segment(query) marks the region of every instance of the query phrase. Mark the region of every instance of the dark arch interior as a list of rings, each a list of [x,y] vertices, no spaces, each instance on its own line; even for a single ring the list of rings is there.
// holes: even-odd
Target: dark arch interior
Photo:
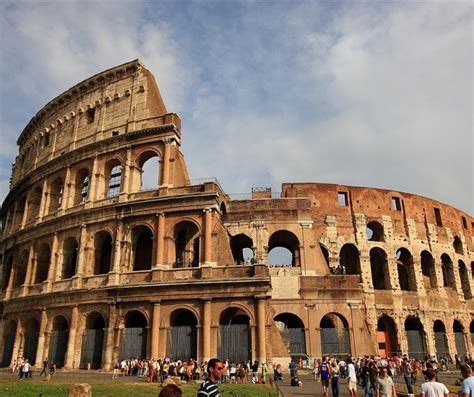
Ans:
[[[86,329],[104,329],[105,327],[105,321],[103,317],[98,313],[91,313],[87,318],[86,325]]]
[[[425,278],[424,281],[425,287],[428,289],[437,287],[434,258],[432,256],[428,251],[423,251],[421,254],[421,261],[422,273]]]
[[[249,318],[247,314],[241,309],[235,308],[229,308],[222,313],[220,317],[220,325],[243,324],[249,324]]]
[[[375,289],[390,289],[389,280],[387,259],[386,258],[386,253],[382,250],[378,248],[373,248],[370,252],[370,258],[371,268],[373,287]]]
[[[147,322],[146,318],[141,312],[137,311],[132,311],[127,313],[125,320],[125,328],[142,328],[147,327]]]
[[[176,267],[197,267],[199,264],[199,252],[200,248],[199,241],[199,228],[193,223],[188,221],[184,221],[177,224],[174,231],[176,252]]]
[[[453,323],[453,331],[456,332],[463,332],[464,329],[462,325],[459,321],[455,320]]]
[[[455,288],[455,282],[453,264],[451,259],[447,254],[443,254],[441,257],[442,266],[443,280],[443,285],[444,287]]]
[[[461,239],[457,236],[455,236],[453,243],[453,247],[454,249],[457,254],[463,255],[463,247]]]
[[[76,240],[73,236],[64,241],[63,246],[63,260],[62,275],[62,279],[72,278],[76,273],[77,258],[78,252],[78,245]]]
[[[284,313],[277,315],[274,319],[275,322],[279,322],[284,323],[286,328],[304,328],[304,325],[301,319],[297,316],[291,313]]]
[[[13,286],[14,288],[19,287],[24,284],[25,280],[28,262],[28,257],[29,255],[27,250],[24,250],[19,257],[15,265],[15,269]]]
[[[384,230],[382,224],[376,221],[372,221],[367,224],[367,239],[370,241],[384,241]]]
[[[244,234],[239,234],[235,236],[232,236],[230,241],[231,245],[231,248],[234,260],[238,264],[243,264],[247,258],[244,255],[244,249],[248,249],[252,250],[253,246],[253,242],[251,238]]]
[[[2,290],[5,290],[8,286],[9,280],[11,275],[11,271],[13,266],[13,255],[6,255],[6,259],[4,263],[3,273]]]
[[[183,309],[184,310],[179,310],[174,313],[171,317],[171,322],[172,326],[196,326],[197,324],[197,320],[195,316],[191,311]]]
[[[352,244],[346,244],[341,248],[340,255],[340,262],[342,266],[344,266],[346,274],[354,275],[358,275],[361,273],[360,268],[359,250]]]
[[[324,245],[320,244],[320,248],[324,258],[327,266],[329,266],[329,254],[328,250]]]
[[[143,226],[137,226],[133,231],[134,262],[133,270],[137,271],[144,270],[150,270],[152,265],[153,237],[151,230],[147,227]]]
[[[409,317],[405,322],[405,330],[417,330],[422,331],[423,329],[423,327],[419,318],[413,317]]]
[[[443,322],[439,320],[434,321],[433,330],[435,332],[441,332],[445,333],[446,331],[446,330],[445,326]]]
[[[95,259],[94,274],[106,274],[110,271],[111,267],[112,247],[112,239],[111,235],[107,232],[103,231],[96,234],[95,249]]]
[[[320,327],[323,328],[335,328],[339,329],[348,328],[348,324],[346,319],[342,316],[339,315],[335,313],[330,313],[326,315],[321,319],[320,323]]]
[[[57,316],[53,321],[53,330],[58,331],[63,331],[68,330],[68,324],[66,319],[62,316]]]
[[[51,252],[50,248],[48,244],[43,244],[40,248],[38,255],[37,264],[37,270],[35,278],[35,283],[40,283],[46,280],[48,275],[48,271],[50,266]]]

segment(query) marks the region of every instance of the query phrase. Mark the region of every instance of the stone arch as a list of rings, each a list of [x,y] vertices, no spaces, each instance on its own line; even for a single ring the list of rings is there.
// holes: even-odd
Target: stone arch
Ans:
[[[152,229],[147,226],[143,225],[137,225],[132,230],[132,239],[133,261],[133,271],[146,270],[150,270],[152,266],[153,255],[154,241],[154,235]]]
[[[323,356],[327,355],[346,356],[351,356],[350,340],[349,335],[349,327],[348,322],[345,317],[340,314],[335,312],[331,312],[323,316],[320,321],[321,352]]]
[[[435,266],[435,262],[433,257],[429,251],[423,250],[420,255],[421,261],[422,272],[424,284],[426,290],[437,288],[437,283]]]
[[[54,317],[52,321],[52,330],[50,334],[49,348],[48,355],[50,362],[54,362],[59,369],[64,366],[65,359],[69,334],[69,325],[67,320],[63,315],[59,315]]]
[[[107,161],[104,168],[105,182],[105,192],[104,196],[109,198],[117,196],[121,192],[123,168],[122,163],[119,158],[115,158]]]
[[[14,229],[21,225],[26,205],[27,200],[26,195],[24,195],[18,199],[15,209],[15,223],[13,226]]]
[[[459,274],[461,282],[462,292],[463,290],[464,299],[471,299],[472,297],[471,286],[470,288],[469,277],[468,272],[466,266],[462,260],[458,260]]]
[[[62,255],[63,259],[62,262],[62,266],[61,279],[67,279],[72,277],[76,274],[77,270],[78,254],[78,244],[76,238],[71,236],[64,240],[63,244]]]
[[[354,244],[347,243],[349,244],[344,244],[340,251],[340,262],[341,266],[345,269],[344,273],[350,275],[361,275],[360,258],[360,252]]]
[[[57,177],[51,182],[50,192],[49,203],[48,214],[52,213],[56,211],[61,208],[62,203],[63,199],[64,187],[64,181],[62,177]]]
[[[453,248],[456,253],[460,255],[462,255],[464,254],[463,245],[461,239],[458,237],[460,236],[455,236],[453,242]]]
[[[40,327],[38,320],[36,318],[32,317],[25,322],[24,331],[24,340],[23,357],[29,360],[31,365],[35,365],[37,352]]]
[[[444,322],[438,319],[434,321],[433,326],[433,330],[435,338],[435,346],[437,354],[438,361],[445,357],[449,357],[448,339],[447,337],[446,328]]]
[[[13,273],[14,275],[13,284],[13,288],[19,287],[25,283],[29,257],[29,252],[25,248],[21,253],[17,259],[14,264],[15,269]]]
[[[274,248],[283,248],[287,250],[291,253],[291,266],[296,267],[301,267],[300,258],[300,244],[297,236],[293,233],[287,230],[280,230],[273,233],[270,237],[268,243],[268,255]]]
[[[75,175],[74,182],[75,180],[74,187],[74,198],[73,205],[77,205],[85,202],[89,197],[90,190],[91,174],[89,169],[85,167],[78,169]]]
[[[387,358],[399,353],[399,345],[397,335],[397,327],[396,323],[393,318],[385,314],[378,318],[377,327],[377,340],[379,356]]]
[[[41,283],[47,280],[48,276],[49,269],[51,264],[51,251],[50,247],[48,243],[43,243],[38,250],[37,265],[34,283],[36,284]]]
[[[123,323],[124,327],[120,344],[120,359],[133,358],[142,358],[146,357],[147,347],[147,333],[149,320],[144,312],[138,309],[133,309],[128,311],[123,318]]]
[[[419,318],[415,316],[410,316],[405,321],[405,331],[407,339],[408,347],[408,354],[410,358],[414,358],[419,360],[423,360],[426,355],[426,346],[425,333],[424,328]]]
[[[413,258],[409,250],[405,248],[399,248],[396,253],[398,275],[399,281],[400,289],[406,291],[416,291],[416,282],[414,266]]]
[[[96,233],[94,237],[94,274],[97,275],[102,274],[106,274],[110,272],[112,267],[112,262],[113,242],[111,234],[107,231],[103,230]]]
[[[377,247],[370,250],[370,259],[372,279],[373,289],[390,289],[391,287],[387,257],[386,252],[382,249]]]
[[[43,193],[42,191],[42,187],[40,186],[35,186],[30,192],[28,196],[28,204],[27,223],[35,221],[39,215],[39,212]]]
[[[368,241],[374,241],[383,242],[384,240],[384,230],[383,226],[380,222],[376,221],[372,221],[368,223],[366,228],[367,238]]]
[[[442,269],[443,279],[443,286],[446,287],[456,290],[455,276],[454,273],[453,263],[451,259],[448,255],[444,253],[444,254],[441,255]]]
[[[170,313],[170,327],[168,328],[167,349],[167,356],[174,360],[188,361],[190,359],[196,359],[197,355],[197,332],[198,318],[193,310],[189,310],[189,308],[177,308]]]
[[[453,330],[457,354],[461,357],[467,353],[467,350],[464,335],[464,326],[463,326],[461,321],[457,320],[453,320]]]
[[[105,320],[101,313],[94,311],[87,315],[86,320],[85,328],[82,340],[81,353],[80,368],[85,369],[89,368],[94,369],[100,369],[102,365],[102,359],[104,339],[106,324]]]
[[[287,347],[287,349],[293,360],[297,355],[302,357],[306,355],[305,328],[303,321],[296,314],[286,312],[279,314],[273,319],[280,334]]]
[[[249,258],[251,261],[254,257],[253,245],[253,241],[250,237],[242,233],[231,237],[230,241],[232,253],[234,260],[236,264],[243,264],[247,262]]]
[[[247,310],[243,310],[241,307],[231,306],[221,311],[219,319],[218,357],[224,357],[236,363],[242,361],[247,362],[250,357],[251,359],[251,341],[250,328],[251,322]]]
[[[3,334],[3,348],[2,367],[6,367],[10,366],[13,356],[13,351],[17,328],[17,320],[11,320],[5,327]]]
[[[160,183],[160,172],[161,172],[159,164],[161,155],[157,150],[153,150],[149,148],[137,155],[137,162],[138,168],[140,172],[140,177],[139,190],[143,191],[151,189],[156,189]]]
[[[197,224],[193,221],[185,219],[187,220],[181,220],[174,225],[173,232],[174,249],[175,257],[174,267],[195,267],[199,266],[200,256],[200,230]]]

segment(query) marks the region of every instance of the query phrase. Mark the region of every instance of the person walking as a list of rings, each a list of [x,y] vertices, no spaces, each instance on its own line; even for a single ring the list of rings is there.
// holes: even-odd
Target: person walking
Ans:
[[[47,377],[48,369],[48,358],[47,358],[43,361],[42,365],[42,369],[39,376],[44,376],[45,378]]]
[[[338,366],[334,360],[331,364],[330,371],[330,379],[332,392],[332,396],[335,397],[339,397],[339,386],[340,370]]]
[[[449,391],[446,386],[442,383],[437,381],[435,372],[432,370],[427,370],[425,374],[428,381],[421,385],[421,390],[420,397],[449,397]]]
[[[405,383],[407,387],[407,394],[413,394],[412,373],[412,368],[407,358],[408,357],[404,357],[402,361],[402,372]]]
[[[223,362],[216,358],[212,358],[208,363],[207,368],[208,376],[205,380],[201,385],[197,393],[197,397],[220,397],[220,393],[217,386],[217,382],[222,378],[222,373],[224,369]]]
[[[462,364],[460,367],[462,378],[463,376],[463,380],[461,383],[461,387],[459,393],[459,397],[474,397],[474,378],[471,367],[467,364]]]
[[[347,369],[348,373],[347,372],[348,378],[348,388],[350,397],[356,397],[357,387],[357,377],[355,367],[353,362],[352,359],[348,359]]]
[[[320,366],[320,374],[323,393],[323,397],[327,397],[328,395],[328,391],[330,375],[330,369],[329,364],[327,361],[327,357],[324,357],[322,362]]]
[[[377,386],[375,390],[376,394],[376,397],[396,397],[396,390],[392,378],[388,375],[388,371],[387,367],[381,368],[379,377],[377,380]]]

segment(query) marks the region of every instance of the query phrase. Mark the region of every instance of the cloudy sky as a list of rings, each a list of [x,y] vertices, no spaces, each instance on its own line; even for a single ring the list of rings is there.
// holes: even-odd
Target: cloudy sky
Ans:
[[[0,201],[7,195],[12,162],[18,151],[16,139],[32,116],[51,99],[82,80],[100,71],[139,57],[154,74],[169,111],[177,112],[183,120],[183,149],[192,178],[216,176],[227,193],[247,193],[252,187],[269,186],[278,192],[282,182],[308,181],[370,186],[406,191],[437,199],[474,215],[473,178],[473,38],[472,33],[473,7],[470,1],[431,2],[255,1],[135,2],[120,1],[84,2],[4,1],[0,5],[0,146]]]

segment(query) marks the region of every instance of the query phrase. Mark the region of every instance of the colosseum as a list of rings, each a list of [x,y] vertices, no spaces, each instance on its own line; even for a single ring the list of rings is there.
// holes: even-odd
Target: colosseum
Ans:
[[[227,195],[216,179],[190,180],[181,148],[181,119],[166,108],[153,76],[138,59],[90,77],[48,102],[31,120],[18,137],[19,152],[13,165],[9,192],[2,205],[2,239],[0,245],[2,284],[0,357],[3,367],[22,356],[39,365],[46,357],[64,369],[95,368],[110,369],[115,360],[128,357],[163,357],[204,360],[214,357],[288,364],[290,358],[301,357],[309,360],[327,354],[359,356],[367,353],[384,356],[406,354],[414,358],[474,354],[474,302],[472,298],[474,271],[474,220],[470,215],[438,201],[407,193],[374,188],[315,183],[283,183],[279,197],[273,197],[271,189],[253,189],[244,200]],[[291,254],[291,262],[283,266],[268,263],[273,249],[283,249]]]

